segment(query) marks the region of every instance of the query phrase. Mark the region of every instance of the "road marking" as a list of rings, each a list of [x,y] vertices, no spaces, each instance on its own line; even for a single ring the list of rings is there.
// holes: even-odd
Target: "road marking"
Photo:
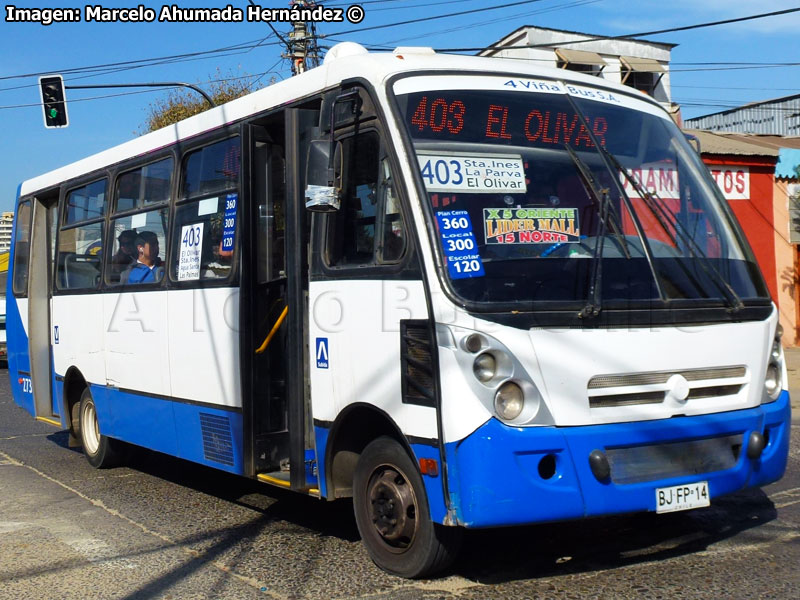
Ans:
[[[776,508],[785,508],[785,507],[800,503],[800,487],[796,487],[771,494],[770,498],[773,502]],[[788,499],[788,501],[782,502],[775,502],[776,498],[778,501],[784,498]]]
[[[202,559],[205,553],[182,545],[169,537],[151,529],[114,509],[108,507],[100,500],[94,499],[82,493],[76,489],[29,465],[24,464],[14,459],[0,450],[0,460],[4,460],[15,466],[23,467],[35,473],[41,477],[58,485],[98,508],[138,528],[147,534],[157,538],[166,544],[183,552],[194,558]],[[257,589],[266,595],[279,600],[285,600],[286,597],[270,590],[265,583],[260,582],[254,578],[237,573],[221,561],[213,560],[206,563],[240,581]],[[72,540],[86,552],[97,552],[97,546],[93,546],[86,537]]]

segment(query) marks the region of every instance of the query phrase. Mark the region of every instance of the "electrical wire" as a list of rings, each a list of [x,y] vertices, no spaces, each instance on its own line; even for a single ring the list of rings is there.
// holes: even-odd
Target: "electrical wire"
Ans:
[[[587,36],[583,34],[581,39],[558,43],[562,45],[569,45],[608,40],[622,40],[629,39],[634,41],[638,38],[659,34],[690,30],[759,19],[799,12],[800,7],[789,9],[717,21],[636,33],[612,36]],[[553,43],[540,43],[514,46],[499,46],[464,48],[436,49],[440,52],[478,52],[488,50],[532,48],[553,47]]]
[[[338,36],[377,30],[411,24],[416,24],[441,19],[464,16],[470,14],[481,13],[508,8],[516,6],[541,2],[542,0],[521,0],[516,2],[507,2],[497,6],[485,7],[464,11],[414,19],[354,29],[337,32],[333,34]],[[329,36],[319,36],[324,38]]]

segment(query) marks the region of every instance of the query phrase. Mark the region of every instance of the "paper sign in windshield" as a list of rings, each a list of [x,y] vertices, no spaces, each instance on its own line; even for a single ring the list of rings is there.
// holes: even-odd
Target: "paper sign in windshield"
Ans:
[[[201,222],[196,224],[183,226],[181,232],[178,272],[178,281],[196,280],[200,279],[201,255],[203,243],[204,223]]]
[[[477,246],[469,213],[465,210],[454,210],[436,212],[437,224],[445,255],[449,276],[453,279],[457,279],[473,277],[483,277],[485,273],[481,258],[477,250]]]
[[[453,155],[420,153],[417,158],[427,191],[438,192],[483,193],[489,192],[506,193],[526,193],[526,186],[524,166],[521,155]]]
[[[580,241],[580,232],[577,208],[519,208],[515,209],[487,208],[483,210],[486,244],[533,244],[576,243]]]

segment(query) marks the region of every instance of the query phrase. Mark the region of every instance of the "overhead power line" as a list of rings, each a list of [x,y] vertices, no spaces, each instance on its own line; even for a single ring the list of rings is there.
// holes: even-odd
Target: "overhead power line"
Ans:
[[[559,42],[560,45],[569,45],[608,40],[634,40],[643,37],[660,34],[704,28],[771,17],[800,12],[800,7],[794,8],[723,20],[650,31],[612,36],[591,36],[564,42]],[[480,47],[435,49],[440,52],[473,52],[487,50],[495,50],[513,48],[517,49],[526,48],[553,47],[553,43],[538,43],[525,45]]]
[[[51,69],[47,71],[10,75],[0,77],[0,81],[14,79],[36,77],[56,72],[63,74],[69,74],[89,72],[95,69],[103,69],[112,67],[137,66],[150,66],[150,64],[164,64],[164,61],[171,62],[179,62],[183,59],[191,59],[201,56],[238,51],[249,51],[255,48],[263,46],[277,45],[281,42],[264,42],[271,36],[242,43],[210,50],[148,58],[86,66],[61,69]]]
[[[339,36],[394,27],[454,17],[458,17],[470,14],[481,13],[540,2],[544,0],[523,0],[515,2],[507,2],[497,6],[487,7],[458,12],[400,21],[338,32],[333,35]],[[319,36],[323,38],[328,36]]]

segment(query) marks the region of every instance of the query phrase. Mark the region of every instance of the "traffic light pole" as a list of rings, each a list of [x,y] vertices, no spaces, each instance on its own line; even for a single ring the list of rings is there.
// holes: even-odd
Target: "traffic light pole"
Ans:
[[[191,89],[202,95],[212,108],[217,106],[207,93],[197,86],[191,84],[178,82],[158,82],[156,83],[137,83],[125,84],[71,85],[66,85],[64,89],[91,89],[114,88],[150,87],[186,87]]]

